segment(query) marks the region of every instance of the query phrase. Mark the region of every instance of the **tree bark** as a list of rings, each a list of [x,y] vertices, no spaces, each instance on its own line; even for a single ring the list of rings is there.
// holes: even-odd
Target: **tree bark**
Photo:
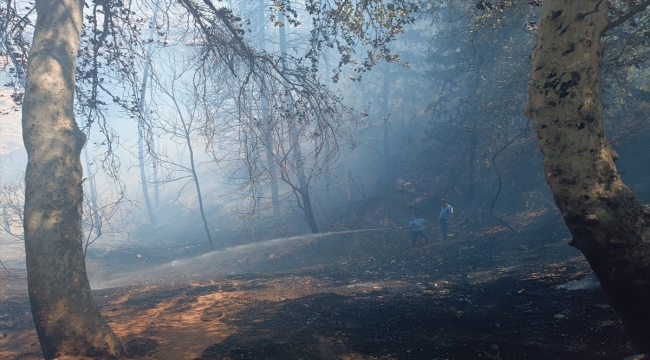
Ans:
[[[75,77],[75,57],[77,53],[83,16],[83,0],[36,0],[37,18],[33,42],[29,57],[22,117],[24,143],[28,154],[28,163],[26,171],[25,214],[24,224],[28,285],[32,313],[45,359],[52,359],[63,355],[107,357],[121,355],[122,345],[100,314],[95,304],[87,277],[82,245],[82,230],[81,225],[83,190],[82,169],[80,157],[85,138],[75,122],[73,108]]]
[[[533,71],[529,89],[529,100],[525,108],[526,115],[534,121],[539,146],[543,154],[545,176],[573,238],[570,243],[583,253],[600,282],[613,307],[620,316],[635,352],[640,353],[650,352],[650,254],[650,211],[639,203],[630,188],[623,183],[614,163],[618,156],[609,144],[604,134],[599,86],[598,70],[602,59],[601,35],[608,23],[607,2],[596,0],[571,1],[565,0],[544,0],[533,58]]]

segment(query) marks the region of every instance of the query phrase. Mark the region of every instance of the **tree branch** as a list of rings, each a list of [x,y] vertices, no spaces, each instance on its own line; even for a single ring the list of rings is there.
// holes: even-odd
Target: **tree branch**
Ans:
[[[624,22],[628,20],[638,13],[644,11],[650,4],[650,0],[647,0],[637,5],[632,7],[630,11],[626,14],[613,21],[610,21],[608,25],[602,30],[601,36],[605,34],[607,31],[612,29],[618,26]]]
[[[600,0],[596,5],[593,10],[590,11],[585,13],[579,13],[576,17],[580,20],[582,20],[587,16],[591,14],[595,13],[599,11],[599,7],[601,4],[603,0]]]

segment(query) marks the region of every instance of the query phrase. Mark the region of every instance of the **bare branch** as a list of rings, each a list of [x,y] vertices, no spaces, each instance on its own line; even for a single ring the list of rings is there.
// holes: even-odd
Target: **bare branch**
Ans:
[[[650,6],[650,0],[647,0],[634,6],[630,8],[628,12],[617,19],[609,22],[609,24],[602,30],[601,36],[605,34],[608,31],[620,25],[626,21],[630,19],[635,15],[646,10],[647,7]]]

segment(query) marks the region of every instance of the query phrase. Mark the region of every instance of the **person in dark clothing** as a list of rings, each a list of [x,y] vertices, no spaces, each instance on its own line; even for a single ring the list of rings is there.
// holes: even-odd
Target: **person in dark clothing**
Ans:
[[[424,226],[425,220],[419,217],[419,214],[416,213],[412,215],[412,219],[410,223],[412,246],[416,246],[416,241],[418,237],[422,237],[425,243],[429,242],[428,241],[428,237],[424,234]]]
[[[447,199],[443,198],[441,201],[441,208],[439,216],[440,225],[442,230],[442,238],[447,239],[448,229],[450,222],[453,217],[453,208],[449,203],[448,205]]]

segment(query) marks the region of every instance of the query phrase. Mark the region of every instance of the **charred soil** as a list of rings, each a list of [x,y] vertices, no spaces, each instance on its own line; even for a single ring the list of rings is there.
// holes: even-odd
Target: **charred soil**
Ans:
[[[452,228],[452,236],[443,241],[431,230],[429,243],[411,247],[407,229],[395,229],[322,237],[280,250],[271,249],[232,261],[246,265],[246,271],[226,275],[207,266],[186,281],[155,285],[146,284],[97,290],[95,295],[102,312],[128,349],[130,358],[151,359],[523,359],[621,359],[631,354],[622,326],[600,289],[565,291],[555,287],[589,275],[590,271],[582,256],[567,244],[565,226],[557,219],[550,216],[518,235],[486,221],[464,222]],[[4,276],[0,297],[0,359],[33,359],[42,358],[30,314],[29,302],[25,290],[13,290],[24,278]]]

